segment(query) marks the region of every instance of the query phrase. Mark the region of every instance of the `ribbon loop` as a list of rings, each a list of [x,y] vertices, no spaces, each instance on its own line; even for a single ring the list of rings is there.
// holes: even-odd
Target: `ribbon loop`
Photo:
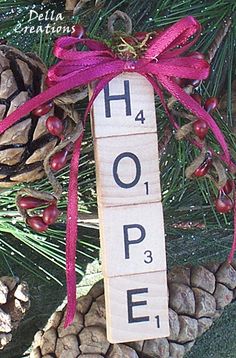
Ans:
[[[185,18],[184,18],[179,21],[164,31],[156,38],[154,38],[149,48],[145,53],[145,57],[151,59],[155,58],[168,51],[173,50],[177,47],[182,47],[183,45],[187,45],[187,41],[189,41],[189,48],[194,44],[196,40],[190,40],[191,36],[195,34],[200,34],[201,26],[197,20],[190,16]],[[185,47],[185,52],[187,49]]]

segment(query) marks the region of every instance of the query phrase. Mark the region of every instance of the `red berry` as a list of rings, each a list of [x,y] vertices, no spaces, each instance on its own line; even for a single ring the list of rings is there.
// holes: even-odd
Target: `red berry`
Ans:
[[[194,175],[197,177],[202,177],[206,175],[209,169],[209,165],[207,164],[203,164],[205,165],[201,165],[195,170]]]
[[[185,80],[186,82],[185,86],[190,85],[194,87],[198,87],[201,81],[196,79],[187,79]]]
[[[26,221],[29,226],[34,230],[38,232],[43,232],[47,230],[48,229],[48,225],[44,223],[44,222],[40,216],[31,216],[33,217],[28,217]]]
[[[53,116],[49,116],[47,119],[46,124],[47,129],[51,134],[55,136],[60,137],[64,130],[64,125],[61,119],[57,117]]]
[[[172,79],[173,79],[175,83],[179,85],[179,86],[183,88],[184,87],[186,86],[186,79],[177,77],[173,77]]]
[[[140,42],[141,42],[145,39],[148,34],[148,32],[136,32],[134,35],[135,38]]]
[[[206,175],[211,166],[212,162],[212,157],[210,153],[206,153],[206,157],[205,159],[199,167],[195,170],[194,175],[197,177],[202,177],[202,176]]]
[[[201,81],[196,79],[192,80],[190,80],[190,84],[194,87],[198,87],[199,86]]]
[[[67,157],[68,151],[66,148],[61,151],[56,153],[51,157],[50,163],[51,169],[55,171],[59,170],[64,167],[67,161]]]
[[[205,57],[204,54],[201,53],[197,51],[193,52],[188,56],[191,57],[198,59],[203,59],[204,61]]]
[[[208,132],[208,126],[205,122],[200,119],[196,120],[193,124],[193,128],[196,135],[202,140],[204,139]]]
[[[218,105],[218,99],[215,97],[211,97],[207,99],[205,103],[204,108],[205,108],[207,112],[209,112],[215,109]]]
[[[191,97],[197,102],[201,105],[202,101],[202,96],[198,93],[193,93],[195,94],[191,94]]]
[[[215,202],[215,206],[217,211],[220,213],[226,213],[232,210],[233,206],[233,202],[221,189],[219,192],[219,195]]]
[[[26,196],[18,199],[17,203],[20,208],[23,209],[27,210],[36,208],[44,205],[47,204],[47,201],[32,197],[28,196]]]
[[[32,114],[38,117],[42,116],[48,113],[53,107],[53,103],[51,102],[43,104],[42,105],[32,111]]]
[[[50,225],[55,223],[60,213],[60,212],[55,204],[52,204],[46,208],[43,212],[43,217],[42,217],[45,224]]]
[[[47,87],[50,87],[56,84],[56,82],[51,80],[48,76],[45,78],[45,83]]]
[[[85,31],[84,27],[80,24],[77,24],[72,27],[71,36],[79,38],[79,39],[83,37],[85,33]]]
[[[232,192],[233,188],[233,181],[230,179],[229,178],[226,182],[226,183],[222,188],[221,190],[226,194],[230,194]]]

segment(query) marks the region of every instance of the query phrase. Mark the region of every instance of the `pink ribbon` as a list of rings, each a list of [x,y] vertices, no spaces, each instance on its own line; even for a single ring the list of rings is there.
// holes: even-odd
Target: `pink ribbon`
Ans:
[[[221,157],[230,168],[235,167],[231,160],[227,144],[223,135],[218,126],[210,115],[190,96],[176,83],[171,78],[175,77],[187,79],[204,80],[209,76],[210,65],[204,60],[183,54],[192,47],[200,35],[201,26],[194,18],[189,16],[179,21],[154,37],[150,42],[144,55],[139,60],[123,60],[102,42],[87,38],[81,39],[69,36],[65,36],[55,40],[54,55],[59,59],[58,63],[50,68],[48,72],[48,78],[52,86],[20,107],[0,123],[0,134],[34,109],[46,102],[51,100],[63,93],[82,85],[86,85],[96,80],[96,84],[93,95],[88,104],[84,118],[86,119],[89,111],[95,99],[99,93],[111,79],[124,72],[135,72],[145,77],[152,85],[159,96],[166,111],[175,128],[179,128],[177,124],[169,113],[164,100],[163,88],[171,94],[186,108],[196,116],[206,122],[223,150]],[[70,169],[67,220],[66,247],[66,269],[68,304],[65,326],[69,325],[73,320],[76,308],[76,281],[75,266],[77,231],[77,189],[78,167],[83,134],[74,145]],[[83,44],[89,49],[85,51],[77,51],[74,45],[78,44]],[[236,234],[234,234],[234,240],[229,257],[232,260],[236,245]]]

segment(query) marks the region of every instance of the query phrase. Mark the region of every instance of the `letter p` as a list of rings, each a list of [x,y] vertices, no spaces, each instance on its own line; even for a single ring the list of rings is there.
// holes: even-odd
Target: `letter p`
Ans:
[[[128,225],[123,225],[124,240],[125,254],[125,259],[129,259],[130,258],[130,254],[129,249],[130,245],[133,245],[141,243],[145,238],[146,234],[146,232],[143,226],[139,224],[130,224]],[[141,233],[140,234],[139,238],[131,240],[129,237],[130,236],[129,234],[131,230],[137,230]]]

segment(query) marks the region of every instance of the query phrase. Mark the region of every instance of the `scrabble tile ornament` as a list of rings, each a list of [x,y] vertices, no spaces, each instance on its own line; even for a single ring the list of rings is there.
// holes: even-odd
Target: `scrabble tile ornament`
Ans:
[[[167,290],[165,240],[160,180],[158,149],[158,142],[153,88],[147,80],[139,74],[129,73],[123,73],[110,81],[93,103],[92,128],[94,139],[99,217],[101,246],[102,252],[102,267],[104,276],[106,304],[107,332],[109,341],[115,343],[169,336],[168,305],[168,295]]]

